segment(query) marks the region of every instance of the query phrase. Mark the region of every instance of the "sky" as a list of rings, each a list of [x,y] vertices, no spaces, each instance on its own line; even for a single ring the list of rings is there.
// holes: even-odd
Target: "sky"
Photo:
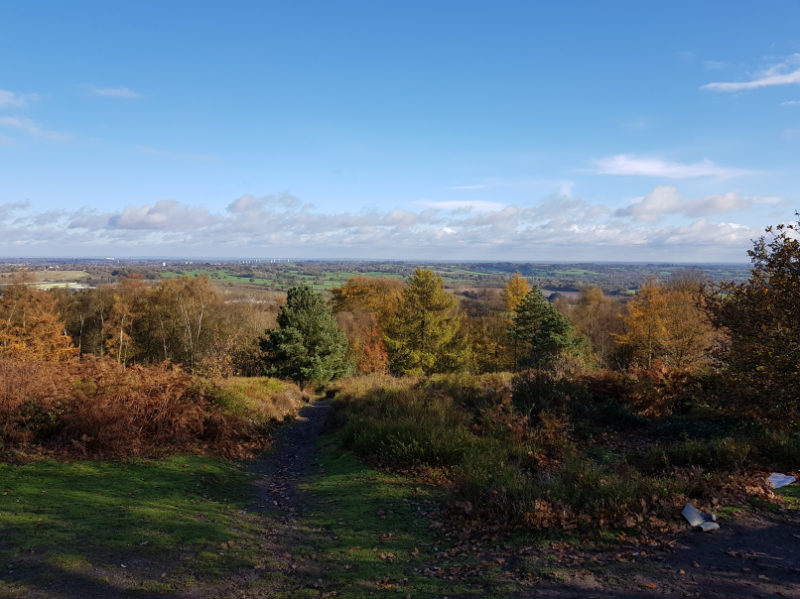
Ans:
[[[748,262],[747,251],[767,226],[796,220],[800,193],[800,2],[481,1],[178,1],[67,2],[4,0],[0,5],[0,257],[146,257],[547,261]]]

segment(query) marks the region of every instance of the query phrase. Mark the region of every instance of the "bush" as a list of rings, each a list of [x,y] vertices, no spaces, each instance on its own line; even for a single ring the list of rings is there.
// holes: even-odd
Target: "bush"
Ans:
[[[361,455],[376,456],[385,464],[396,466],[451,466],[459,463],[474,440],[469,431],[470,416],[456,407],[451,397],[408,386],[374,389],[366,396],[355,398],[337,397],[337,407],[347,409],[347,421],[341,434],[345,446]]]
[[[231,456],[244,456],[269,443],[264,429],[234,414],[228,414],[207,400],[203,387],[194,384],[191,376],[168,363],[158,365],[123,367],[113,360],[86,356],[81,360],[75,359],[58,363],[31,361],[0,360],[0,419],[3,423],[0,436],[3,449],[24,449],[32,444],[57,452],[78,452],[85,455],[105,454],[127,456],[147,454],[159,448],[179,446],[199,449]]]
[[[528,417],[532,425],[541,422],[543,418],[550,416],[557,419],[566,417],[571,399],[584,399],[586,392],[582,387],[551,371],[545,370],[530,369],[521,373],[514,378],[512,400],[513,406],[519,413]]]

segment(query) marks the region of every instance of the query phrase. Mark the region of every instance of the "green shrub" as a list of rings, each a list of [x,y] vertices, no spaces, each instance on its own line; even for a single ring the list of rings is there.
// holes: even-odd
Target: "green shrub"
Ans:
[[[387,464],[399,466],[449,466],[459,463],[468,448],[476,440],[469,431],[470,416],[456,407],[451,397],[419,388],[390,387],[374,390],[366,396],[357,399],[337,398],[337,405],[341,407],[346,404],[348,419],[341,433],[344,445],[359,454],[377,456]]]

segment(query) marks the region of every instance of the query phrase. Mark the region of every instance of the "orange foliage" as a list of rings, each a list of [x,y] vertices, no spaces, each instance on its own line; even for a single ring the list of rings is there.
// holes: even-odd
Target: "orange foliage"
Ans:
[[[28,286],[24,278],[16,278],[12,284],[3,288],[0,300],[0,359],[11,357],[21,360],[42,360],[55,361],[67,358],[75,353],[76,349],[72,347],[72,339],[64,333],[64,326],[55,310],[56,299],[45,292]]]
[[[368,333],[363,346],[363,353],[357,361],[357,365],[360,371],[367,373],[382,374],[387,374],[389,366],[388,355],[380,332],[377,327],[373,327]]]
[[[635,365],[648,369],[660,363],[670,369],[694,369],[707,360],[707,351],[714,339],[714,332],[707,315],[700,305],[701,297],[698,293],[664,284],[654,278],[646,279],[637,294],[628,304],[629,314],[623,318],[626,330],[623,334],[613,335],[618,344],[628,346],[633,352]]]
[[[527,279],[517,271],[510,278],[501,294],[501,296],[509,311],[515,311],[524,298],[531,289]]]
[[[339,288],[332,288],[331,306],[334,313],[346,311],[365,311],[374,313],[381,325],[385,324],[387,317],[394,313],[403,287],[402,281],[396,278],[382,277],[376,278],[359,276],[348,279],[345,285]]]
[[[40,440],[44,448],[59,452],[77,452],[84,454],[143,455],[161,447],[174,446],[191,447],[234,457],[243,457],[268,444],[268,439],[258,427],[240,418],[222,412],[205,398],[203,390],[193,385],[191,376],[166,362],[161,365],[124,367],[111,358],[102,359],[87,356],[82,360],[75,359],[59,363],[0,359],[0,441],[5,447],[23,448],[34,439]]]

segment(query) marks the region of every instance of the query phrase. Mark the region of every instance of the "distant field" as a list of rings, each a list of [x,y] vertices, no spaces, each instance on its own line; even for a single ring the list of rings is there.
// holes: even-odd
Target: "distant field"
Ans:
[[[75,270],[48,270],[46,271],[35,271],[31,273],[37,282],[69,282],[81,280],[89,276],[88,272]],[[0,273],[0,282],[4,282],[10,279],[14,273]]]
[[[532,284],[548,290],[575,293],[584,286],[597,285],[608,295],[625,296],[635,292],[644,278],[655,275],[665,279],[688,265],[655,264],[589,263],[558,264],[550,263],[457,263],[343,262],[301,261],[289,263],[212,265],[183,269],[177,264],[169,270],[159,270],[161,277],[193,276],[208,275],[213,282],[225,287],[234,287],[249,291],[259,288],[284,293],[293,285],[308,285],[320,293],[341,285],[354,276],[403,278],[411,275],[414,269],[419,266],[430,269],[442,278],[446,286],[452,290],[464,289],[501,288],[514,271],[519,271]],[[723,279],[746,280],[749,270],[747,265],[719,265],[707,264],[694,267],[716,282]]]

